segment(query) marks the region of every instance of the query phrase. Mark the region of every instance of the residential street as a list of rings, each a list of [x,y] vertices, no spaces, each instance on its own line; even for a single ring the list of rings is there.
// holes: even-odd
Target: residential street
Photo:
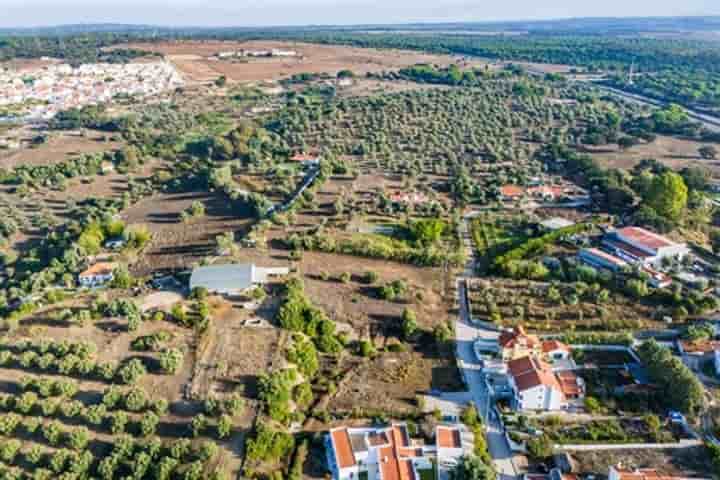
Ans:
[[[455,323],[457,363],[463,375],[466,384],[481,415],[485,419],[487,427],[487,442],[499,479],[510,480],[518,477],[512,458],[512,453],[503,433],[499,419],[489,410],[491,405],[490,394],[480,365],[474,353],[473,346],[474,341],[480,337],[493,341],[499,337],[499,332],[489,327],[485,328],[472,324],[470,313],[467,308],[466,277],[473,274],[474,257],[471,238],[468,229],[467,216],[461,227],[468,259],[465,276],[457,279],[459,314]]]

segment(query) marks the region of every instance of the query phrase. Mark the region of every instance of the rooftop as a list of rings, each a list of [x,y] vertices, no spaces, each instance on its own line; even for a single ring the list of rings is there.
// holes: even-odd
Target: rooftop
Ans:
[[[539,340],[537,336],[527,334],[525,330],[522,326],[517,326],[511,331],[503,331],[499,338],[499,345],[503,348],[511,348],[518,342],[525,342],[529,348],[538,344]]]
[[[655,233],[639,227],[626,227],[618,230],[615,233],[630,241],[647,248],[655,250],[661,248],[674,246],[678,244],[662,236]]]
[[[87,277],[103,275],[107,275],[113,272],[117,268],[117,264],[113,262],[100,262],[91,266],[87,269],[79,274],[80,277]]]
[[[617,266],[622,267],[629,265],[625,261],[619,258],[609,254],[599,249],[595,248],[589,248],[581,250],[585,255],[589,255],[605,261]]]
[[[551,369],[549,365],[540,359],[528,356],[508,362],[508,368],[510,373],[513,377],[518,391],[523,391],[531,389],[541,385],[558,390],[563,391],[558,379]]]
[[[680,340],[679,343],[682,349],[685,353],[692,354],[704,354],[709,353],[720,350],[720,341],[712,340],[698,340],[696,341]]]
[[[436,430],[436,438],[438,448],[462,448],[461,440],[460,431],[456,428],[445,427],[439,426]]]

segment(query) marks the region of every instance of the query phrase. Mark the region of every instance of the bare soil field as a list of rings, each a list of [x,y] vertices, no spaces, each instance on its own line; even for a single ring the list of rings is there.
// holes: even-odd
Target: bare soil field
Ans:
[[[190,81],[199,82],[213,80],[223,74],[231,81],[244,82],[285,78],[295,74],[306,72],[325,72],[334,74],[343,69],[349,69],[359,74],[395,69],[419,63],[446,65],[459,62],[456,57],[441,55],[432,55],[409,51],[366,49],[331,45],[316,45],[303,43],[272,41],[229,42],[219,41],[176,41],[156,43],[139,43],[124,45],[123,48],[136,48],[164,54]],[[273,49],[294,50],[300,54],[296,57],[262,58],[247,59],[245,63],[227,60],[215,61],[208,58],[222,51],[245,50],[264,50]],[[486,64],[480,61],[464,62],[467,65],[481,66]]]
[[[83,154],[117,150],[122,146],[122,142],[106,140],[110,135],[104,135],[92,132],[86,137],[61,133],[57,134],[53,133],[45,144],[33,147],[23,146],[17,150],[0,150],[0,168],[10,169],[22,165],[30,165],[34,166],[55,164]],[[32,132],[23,131],[21,138],[31,137]]]
[[[618,450],[585,452],[573,452],[572,456],[577,460],[579,472],[585,474],[593,474],[605,479],[610,466],[617,466],[620,462],[626,468],[656,468],[666,475],[675,476],[709,478],[716,473],[703,446],[690,448],[663,450],[628,450],[622,451]]]
[[[42,165],[52,165],[86,153],[96,153],[116,150],[122,146],[121,142],[105,140],[106,136],[93,133],[90,137],[85,137],[63,134],[52,134],[46,143],[31,148],[25,145],[17,150],[0,150],[0,168],[13,168],[23,165],[37,166]]]
[[[253,222],[249,211],[245,211],[230,203],[223,196],[202,192],[189,192],[191,193],[160,194],[143,200],[123,212],[122,218],[128,225],[143,224],[148,227],[152,235],[151,242],[141,255],[137,263],[131,266],[133,273],[140,275],[146,275],[157,271],[187,268],[207,256],[214,255],[215,237],[227,231],[243,231]],[[207,211],[203,217],[191,219],[188,223],[183,223],[180,217],[182,211],[188,208],[196,201],[203,203]]]
[[[715,175],[720,174],[720,162],[701,159],[698,153],[698,149],[703,143],[695,141],[663,136],[658,136],[656,140],[649,144],[636,145],[624,151],[619,149],[617,145],[610,145],[587,148],[587,152],[591,154],[603,167],[629,169],[644,159],[653,158],[673,169],[677,170],[690,166],[704,166],[710,168]]]

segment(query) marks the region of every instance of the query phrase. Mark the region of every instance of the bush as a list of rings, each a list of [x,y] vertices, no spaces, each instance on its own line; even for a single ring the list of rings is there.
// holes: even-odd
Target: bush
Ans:
[[[527,443],[527,448],[528,452],[533,459],[543,460],[550,457],[553,452],[553,444],[549,436],[543,434],[543,435],[532,437]]]
[[[165,373],[170,374],[175,374],[183,363],[184,355],[182,351],[176,348],[170,348],[164,350],[160,353],[159,360],[162,369]]]

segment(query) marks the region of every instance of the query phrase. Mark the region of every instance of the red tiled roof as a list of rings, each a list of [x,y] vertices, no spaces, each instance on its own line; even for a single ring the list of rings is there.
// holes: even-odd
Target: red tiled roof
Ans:
[[[514,185],[505,185],[500,188],[500,192],[502,196],[509,197],[518,197],[523,196],[524,192],[522,188],[518,186]]]
[[[503,348],[512,348],[518,340],[524,340],[530,348],[538,344],[539,340],[537,336],[527,334],[522,326],[517,326],[511,332],[503,331],[499,338],[499,345]]]
[[[542,349],[544,353],[547,353],[558,350],[562,350],[568,352],[570,351],[570,347],[562,342],[555,340],[548,340],[542,342]]]
[[[508,362],[508,368],[515,381],[515,383],[519,391],[524,391],[542,385],[561,391],[562,390],[557,378],[547,364],[541,360],[530,357],[525,357]]]
[[[317,160],[317,157],[313,155],[302,153],[298,153],[296,154],[290,158],[293,161],[297,161],[301,162],[308,161],[313,161]]]
[[[662,474],[656,469],[647,468],[647,469],[626,470],[616,469],[620,480],[679,480],[685,477],[675,477]]]
[[[664,237],[652,232],[639,227],[625,227],[616,231],[616,233],[644,247],[655,250],[664,247],[674,246],[676,243]]]
[[[437,446],[440,448],[461,448],[461,439],[459,429],[443,427],[437,427]]]
[[[578,382],[577,376],[571,371],[563,371],[556,374],[558,380],[560,384],[561,390],[565,396],[575,396],[580,395],[583,391]]]
[[[93,265],[84,271],[79,274],[80,277],[90,277],[100,275],[106,275],[111,273],[117,268],[117,264],[109,262],[100,262]]]
[[[349,435],[346,428],[334,430],[331,433],[332,442],[334,447],[336,458],[339,468],[345,468],[353,466],[357,463],[352,449]]]
[[[720,350],[720,341],[703,340],[695,341],[680,340],[680,344],[682,348],[685,353],[703,353],[703,354],[712,352],[716,350]]]
[[[624,251],[639,259],[643,259],[647,258],[652,257],[652,255],[633,246],[621,240],[603,239],[604,243],[613,247]]]

